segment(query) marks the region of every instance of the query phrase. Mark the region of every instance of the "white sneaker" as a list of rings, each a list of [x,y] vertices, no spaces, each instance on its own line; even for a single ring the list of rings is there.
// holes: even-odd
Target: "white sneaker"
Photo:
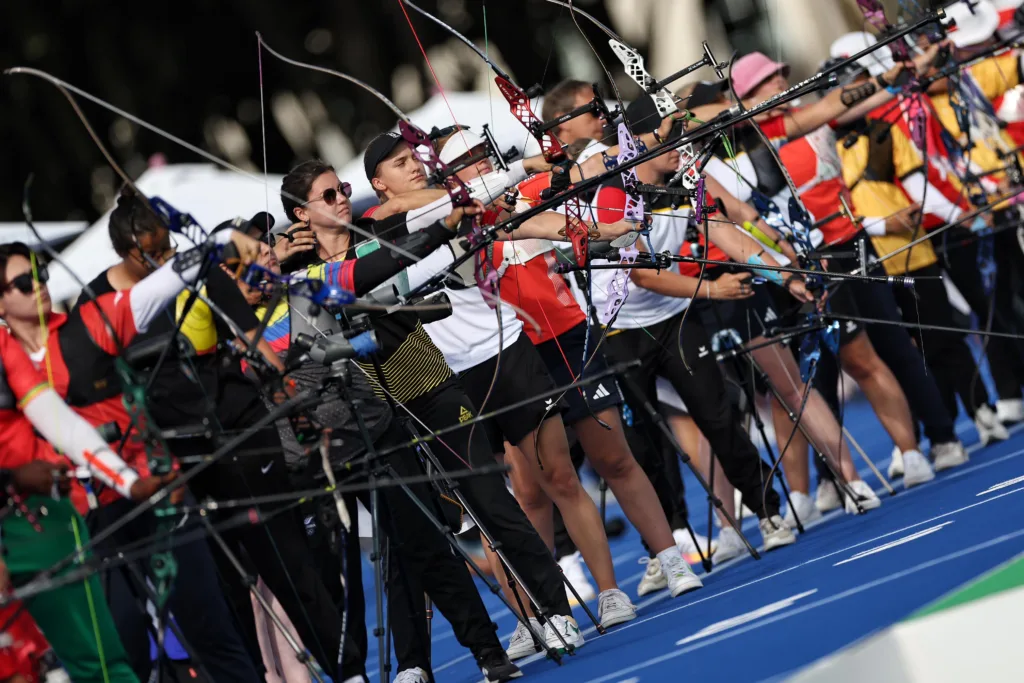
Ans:
[[[855,496],[858,498],[862,508],[865,512],[880,507],[881,502],[875,493],[867,483],[862,480],[851,481],[849,486]],[[845,509],[848,514],[858,514],[857,508],[853,500],[847,498],[845,502]]]
[[[837,487],[831,480],[823,479],[817,487],[815,503],[818,510],[823,513],[839,508],[842,503]]]
[[[708,546],[708,538],[695,532],[693,532],[700,549],[694,544],[694,540],[690,535],[689,531],[685,529],[677,529],[672,532],[673,538],[683,557],[690,564],[699,564],[701,561],[702,553],[706,555]],[[716,545],[714,541],[711,542],[711,554],[715,553]]]
[[[546,644],[549,648],[553,648],[561,654],[565,653],[566,649],[561,640],[577,649],[584,644],[584,637],[575,619],[570,616],[554,615],[544,626],[544,633]],[[562,638],[557,637],[560,633]]]
[[[997,400],[996,407],[997,418],[1004,424],[1012,424],[1024,421],[1024,400],[1020,399],[1012,399],[1002,400]]]
[[[789,496],[793,507],[787,506],[787,511],[784,520],[788,526],[792,529],[797,527],[796,520],[797,516],[803,525],[821,518],[822,515],[809,495],[796,491],[791,491]],[[794,517],[794,509],[795,507],[796,517]]]
[[[529,631],[522,622],[518,622],[517,627],[510,640],[509,645],[506,651],[508,658],[512,661],[533,655],[539,651]],[[543,628],[536,618],[531,617],[529,620],[532,627],[537,633],[544,633],[545,640],[548,640],[547,635],[547,625]]]
[[[906,489],[925,483],[934,479],[935,475],[931,465],[923,454],[916,450],[913,450],[903,453],[904,469],[904,485]]]
[[[934,463],[934,470],[937,472],[964,464],[969,461],[969,456],[960,441],[956,441],[933,445],[931,452]]]
[[[773,516],[759,520],[759,525],[764,543],[764,548],[766,552],[777,548],[795,543],[796,537],[788,526],[778,514]]]
[[[415,668],[406,669],[399,672],[394,680],[394,683],[430,683],[426,672],[422,669],[418,667],[413,667]]]
[[[727,526],[722,528],[717,538],[717,549],[713,557],[716,563],[721,563],[742,555],[746,552],[746,547],[739,535],[732,527]]]
[[[580,551],[570,554],[559,559],[558,563],[565,577],[579,595],[581,600],[585,602],[592,601],[596,596],[596,592],[584,573]],[[566,591],[570,606],[577,606],[579,602],[567,586]]]
[[[638,598],[647,594],[664,589],[668,586],[668,581],[662,569],[660,561],[656,558],[641,557],[639,561],[640,564],[646,564],[647,568],[645,573],[640,582],[637,591]]]
[[[598,598],[599,606],[599,619],[602,626],[606,628],[635,619],[637,615],[635,607],[624,592],[618,589],[609,589],[600,593]]]
[[[977,409],[974,421],[978,432],[981,445],[985,446],[992,441],[1004,441],[1008,439],[1009,435],[1006,428],[999,419],[995,411],[987,405],[983,405]]]
[[[887,475],[889,479],[897,479],[904,476],[904,466],[903,455],[898,446],[894,446],[892,453],[892,457],[889,466]]]
[[[663,554],[664,562],[661,563],[663,574],[667,576],[669,589],[673,599],[683,594],[703,587],[703,584],[679,554],[669,558]]]

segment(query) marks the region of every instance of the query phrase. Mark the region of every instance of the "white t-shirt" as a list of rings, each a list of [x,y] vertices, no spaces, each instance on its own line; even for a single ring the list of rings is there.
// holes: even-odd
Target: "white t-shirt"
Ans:
[[[463,372],[493,357],[516,341],[522,331],[522,322],[517,318],[515,310],[505,303],[500,301],[501,328],[499,333],[497,312],[488,305],[479,287],[473,286],[465,289],[444,289],[452,304],[452,314],[443,320],[425,325],[425,329],[434,343],[441,351],[452,370],[457,373]],[[448,248],[441,248],[407,269],[411,287],[415,288],[421,283],[453,262],[453,253]]]
[[[628,295],[621,307],[613,327],[619,329],[636,329],[653,325],[668,319],[681,312],[688,306],[690,299],[666,296],[643,288],[630,281],[628,285]],[[679,254],[686,237],[687,218],[691,212],[690,207],[681,207],[675,210],[668,208],[653,211],[650,232],[651,246],[656,253],[668,251],[672,254]],[[603,311],[608,301],[607,288],[615,276],[615,269],[592,270],[592,293],[594,304],[599,312]],[[668,270],[678,273],[678,264],[673,263]]]

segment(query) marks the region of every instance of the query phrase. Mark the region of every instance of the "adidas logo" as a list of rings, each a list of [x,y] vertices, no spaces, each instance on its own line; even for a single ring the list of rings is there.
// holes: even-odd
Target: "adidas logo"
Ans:
[[[699,349],[698,358],[702,358],[708,355],[709,352],[706,346],[700,346]]]
[[[460,406],[459,422],[460,424],[464,423],[469,420],[472,419],[473,415],[467,408]]]
[[[604,384],[599,384],[597,388],[594,393],[593,398],[595,400],[607,397],[611,394],[603,385]]]
[[[555,400],[552,398],[547,398],[546,400],[545,398],[545,407],[550,408]]]
[[[778,319],[778,317],[773,308],[768,308],[765,314],[764,318],[764,322],[769,322],[774,321]]]

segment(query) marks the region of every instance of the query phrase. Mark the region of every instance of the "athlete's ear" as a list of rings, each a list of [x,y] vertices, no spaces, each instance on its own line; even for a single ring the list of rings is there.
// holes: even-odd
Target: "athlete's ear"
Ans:
[[[301,207],[296,207],[293,212],[298,222],[304,223],[308,225],[309,221],[309,215],[305,208]]]
[[[371,184],[374,189],[379,193],[385,192],[387,189],[387,187],[381,179],[375,177],[371,179]]]

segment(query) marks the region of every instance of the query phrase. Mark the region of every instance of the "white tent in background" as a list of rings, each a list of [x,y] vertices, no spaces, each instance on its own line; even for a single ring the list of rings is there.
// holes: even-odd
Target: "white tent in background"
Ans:
[[[177,164],[148,169],[136,182],[139,189],[149,197],[160,197],[179,210],[191,214],[208,232],[223,221],[238,217],[249,218],[261,211],[269,211],[280,225],[284,220],[279,191],[283,175],[269,175],[265,186],[262,174],[259,182],[251,178],[207,164]],[[108,234],[109,211],[62,252],[62,259],[72,268],[79,279],[87,283],[119,260],[111,245]],[[50,279],[49,288],[52,299],[57,302],[63,302],[76,298],[81,288],[75,278],[60,264],[52,263],[50,267]]]
[[[269,211],[277,221],[279,230],[285,224],[279,194],[282,175],[269,175],[267,185],[260,181],[208,164],[178,164],[148,169],[135,183],[148,196],[159,196],[180,210],[189,213],[206,229],[211,229],[222,221],[240,216],[248,218],[260,211]],[[499,95],[490,97],[485,93],[446,93],[446,99],[437,94],[420,108],[410,114],[410,119],[427,133],[434,127],[443,128],[458,122],[479,132],[483,124],[488,124],[500,148],[505,151],[514,146],[524,155],[540,154],[539,145],[512,114],[506,101]],[[118,260],[107,237],[109,211],[61,254],[81,280],[88,282]],[[363,169],[363,154],[338,169],[339,177],[352,185],[354,203],[372,198],[374,194]],[[53,264],[50,269],[50,293],[54,301],[63,302],[77,297],[81,287],[61,265]],[[539,113],[542,101],[537,99],[530,105]]]
[[[84,221],[59,221],[55,222],[34,222],[35,226],[45,243],[54,244],[65,241],[85,231],[88,227],[88,223]],[[22,242],[30,246],[34,246],[40,243],[25,222],[2,222],[0,226],[0,245],[15,242]]]

